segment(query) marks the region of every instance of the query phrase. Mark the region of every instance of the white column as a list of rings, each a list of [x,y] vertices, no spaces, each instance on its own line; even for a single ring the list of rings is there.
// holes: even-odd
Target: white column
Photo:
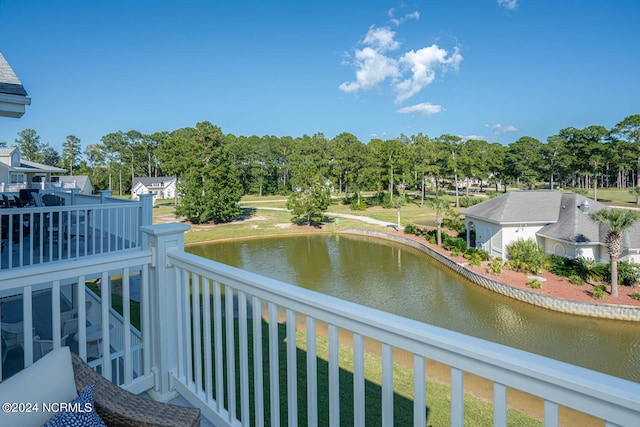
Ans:
[[[149,225],[141,227],[142,231],[147,237],[147,247],[152,253],[152,259],[149,271],[149,300],[150,319],[149,332],[146,336],[150,341],[152,370],[155,375],[155,388],[150,392],[156,400],[167,401],[178,395],[170,382],[170,373],[177,371],[177,352],[183,350],[178,348],[177,327],[179,314],[176,310],[175,299],[177,283],[173,265],[168,262],[167,255],[168,251],[181,251],[184,247],[184,233],[191,227],[185,224],[173,223]]]

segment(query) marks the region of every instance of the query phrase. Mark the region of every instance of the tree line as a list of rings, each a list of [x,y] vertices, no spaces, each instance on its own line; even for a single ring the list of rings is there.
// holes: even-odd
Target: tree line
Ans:
[[[323,184],[359,204],[361,191],[374,191],[385,196],[392,205],[394,195],[410,190],[424,194],[427,189],[438,190],[455,183],[469,191],[471,183],[497,188],[512,185],[533,188],[543,182],[550,188],[566,187],[592,190],[595,199],[599,187],[626,188],[640,186],[640,114],[627,116],[611,129],[594,125],[582,129],[568,127],[542,141],[526,135],[507,145],[445,134],[433,138],[423,134],[386,139],[373,138],[367,144],[346,131],[329,140],[321,133],[299,137],[281,136],[238,136],[223,133],[220,128],[208,122],[197,123],[195,127],[144,134],[135,130],[111,133],[102,137],[100,142],[82,148],[80,139],[72,135],[67,136],[60,153],[47,144],[31,128],[21,131],[14,143],[29,160],[65,168],[72,174],[88,174],[96,188],[111,189],[117,194],[128,194],[134,177],[171,175],[180,178],[183,197],[179,207],[181,212],[197,222],[228,220],[239,212],[235,202],[244,194],[268,195],[275,194],[286,195]]]

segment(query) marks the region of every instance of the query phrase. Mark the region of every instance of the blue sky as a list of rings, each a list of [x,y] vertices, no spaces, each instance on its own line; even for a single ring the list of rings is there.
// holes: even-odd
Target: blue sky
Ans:
[[[303,136],[321,132],[330,139],[342,132],[351,132],[363,141],[422,133],[434,137],[446,133],[508,144],[527,134],[543,141],[564,127],[613,126],[628,115],[640,113],[639,1],[633,0],[590,1],[558,0],[320,1],[158,1],[0,0],[0,50],[15,70],[33,101],[22,119],[0,118],[0,140],[11,144],[20,130],[30,127],[57,150],[70,133],[80,138],[84,147],[111,132],[135,129],[145,133],[189,127],[206,120],[235,135]]]

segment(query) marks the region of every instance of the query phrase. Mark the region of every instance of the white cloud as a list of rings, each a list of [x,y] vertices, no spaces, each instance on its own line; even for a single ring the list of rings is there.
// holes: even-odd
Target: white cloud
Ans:
[[[340,85],[339,89],[347,93],[356,92],[361,89],[366,90],[372,88],[382,82],[388,77],[395,77],[399,74],[397,62],[395,60],[384,55],[372,48],[368,47],[356,51],[355,62],[359,68],[356,74],[356,82],[345,82]]]
[[[395,89],[397,93],[396,102],[399,103],[411,97],[433,82],[438,68],[445,70],[449,68],[457,69],[462,58],[457,48],[452,55],[448,56],[448,52],[434,44],[434,45],[420,49],[417,51],[409,51],[402,56],[399,61],[404,68],[410,70],[411,74],[409,78],[400,81],[395,84]]]
[[[390,9],[388,13],[390,17],[390,22],[395,25],[398,26],[411,19],[419,20],[420,16],[420,12],[418,11],[414,11],[413,13],[407,14],[400,18],[395,18],[393,17],[394,13],[394,9]]]
[[[511,125],[504,125],[497,123],[495,124],[489,125],[485,125],[485,127],[489,127],[492,129],[494,138],[498,138],[503,136],[509,133],[517,132],[518,130],[517,128]]]
[[[515,10],[518,6],[518,0],[497,0],[498,5],[505,8],[506,9],[511,10]]]
[[[484,136],[482,135],[467,135],[465,136],[459,135],[460,138],[465,141],[472,140],[477,140],[481,141],[486,140],[488,139]]]
[[[341,91],[349,93],[355,93],[383,85],[388,78],[391,89],[396,93],[395,102],[400,103],[412,97],[434,81],[438,72],[443,73],[450,69],[457,70],[463,58],[457,47],[451,53],[435,44],[419,49],[393,54],[401,45],[396,39],[396,33],[388,27],[379,27],[371,26],[361,42],[365,46],[360,49],[355,49],[354,60],[346,63],[356,66],[355,80],[344,82],[338,86]],[[419,19],[420,13],[416,11],[399,19],[398,24],[403,22],[407,19]],[[390,9],[388,15],[393,18],[394,10]]]
[[[444,111],[441,105],[436,105],[429,103],[421,103],[415,105],[402,108],[396,111],[397,113],[404,114],[408,114],[415,113],[422,116],[430,116]]]
[[[372,25],[364,38],[363,43],[380,52],[391,51],[396,50],[400,47],[400,43],[395,40],[395,32],[391,31],[389,27],[383,27],[377,28]]]

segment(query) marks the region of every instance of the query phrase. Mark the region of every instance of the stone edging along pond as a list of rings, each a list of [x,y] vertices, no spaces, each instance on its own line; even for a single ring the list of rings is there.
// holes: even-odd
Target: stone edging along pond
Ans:
[[[532,290],[524,289],[484,276],[445,256],[430,248],[426,245],[411,239],[398,235],[375,231],[356,229],[346,229],[339,232],[346,234],[353,234],[390,240],[413,247],[425,253],[455,272],[472,282],[497,293],[540,307],[566,313],[592,317],[632,321],[640,321],[640,308],[632,306],[584,302],[571,300],[538,293]]]

